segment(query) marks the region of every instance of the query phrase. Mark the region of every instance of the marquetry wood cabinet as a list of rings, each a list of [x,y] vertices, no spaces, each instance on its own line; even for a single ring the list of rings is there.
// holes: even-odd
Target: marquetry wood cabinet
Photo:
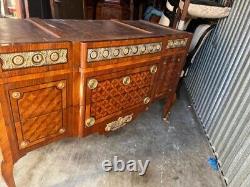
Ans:
[[[16,20],[0,19],[0,78],[0,143],[4,161],[1,166],[4,179],[9,187],[15,187],[13,176],[13,169],[14,163],[28,152],[54,141],[67,137],[83,137],[95,133],[106,134],[121,128],[136,118],[140,113],[149,109],[151,103],[163,97],[166,101],[163,110],[163,119],[167,117],[169,111],[175,100],[175,92],[181,73],[191,38],[190,34],[142,21],[119,21],[115,20],[105,21],[53,20],[41,20],[37,19],[27,20]]]

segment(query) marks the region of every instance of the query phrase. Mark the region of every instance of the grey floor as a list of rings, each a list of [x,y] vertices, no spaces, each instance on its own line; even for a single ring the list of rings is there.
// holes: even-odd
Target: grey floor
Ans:
[[[195,118],[189,105],[185,89],[182,87],[177,101],[171,111],[170,122],[166,123],[161,120],[162,103],[156,103],[151,106],[148,112],[141,114],[135,121],[123,128],[109,135],[108,137],[99,135],[92,135],[82,139],[67,139],[54,143],[31,152],[17,162],[15,166],[14,174],[17,187],[220,187],[224,185],[218,172],[211,170],[207,163],[207,158],[212,154],[207,141],[200,127]],[[151,160],[148,169],[144,176],[140,176],[136,173],[127,171],[123,172],[104,172],[101,166],[102,161],[106,159],[113,160],[114,156],[126,161],[133,159],[138,160]],[[5,186],[1,178],[0,183],[1,187]]]

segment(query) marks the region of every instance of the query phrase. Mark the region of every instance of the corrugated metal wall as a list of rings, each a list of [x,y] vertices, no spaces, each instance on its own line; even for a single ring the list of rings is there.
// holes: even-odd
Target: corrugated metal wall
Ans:
[[[185,79],[186,86],[193,101],[193,104],[197,115],[201,121],[213,147],[217,154],[223,172],[229,186],[236,187],[240,186],[245,187],[250,187],[250,0],[235,0],[232,9],[228,18],[221,20],[215,29],[211,34],[195,59]]]

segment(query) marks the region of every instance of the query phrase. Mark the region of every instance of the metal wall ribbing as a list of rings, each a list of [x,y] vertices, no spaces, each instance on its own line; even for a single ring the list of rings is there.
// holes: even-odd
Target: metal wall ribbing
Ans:
[[[193,105],[197,115],[201,121],[213,147],[217,154],[223,172],[229,186],[235,187],[239,186],[246,187],[250,187],[250,0],[235,0],[232,9],[228,18],[220,20],[216,28],[214,29],[192,64],[185,80],[186,86],[193,101]]]

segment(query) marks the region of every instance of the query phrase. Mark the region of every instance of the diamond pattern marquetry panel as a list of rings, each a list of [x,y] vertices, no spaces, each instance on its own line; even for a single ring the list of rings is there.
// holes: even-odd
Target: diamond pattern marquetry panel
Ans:
[[[115,79],[106,80],[99,82],[96,89],[92,90],[91,101],[91,113],[90,115],[96,119],[99,119],[113,114],[120,111],[144,104],[143,101],[145,97],[150,96],[150,91],[151,81],[153,76],[149,71],[141,72],[129,75],[131,79],[130,84],[126,85],[123,84],[123,77],[113,78]]]
[[[60,110],[62,106],[62,97],[61,90],[60,90],[55,87],[49,87],[51,88],[47,88],[33,91],[24,93],[22,97],[18,102],[20,118],[21,120],[38,116],[49,113],[53,111]]]
[[[50,135],[52,135],[58,133],[59,129],[62,128],[62,120],[63,116],[62,115],[62,111],[56,111],[58,112],[53,112],[49,114],[38,117],[35,117],[27,120],[22,123],[22,128],[23,136],[24,140],[29,142],[30,143],[39,139],[44,138]]]

